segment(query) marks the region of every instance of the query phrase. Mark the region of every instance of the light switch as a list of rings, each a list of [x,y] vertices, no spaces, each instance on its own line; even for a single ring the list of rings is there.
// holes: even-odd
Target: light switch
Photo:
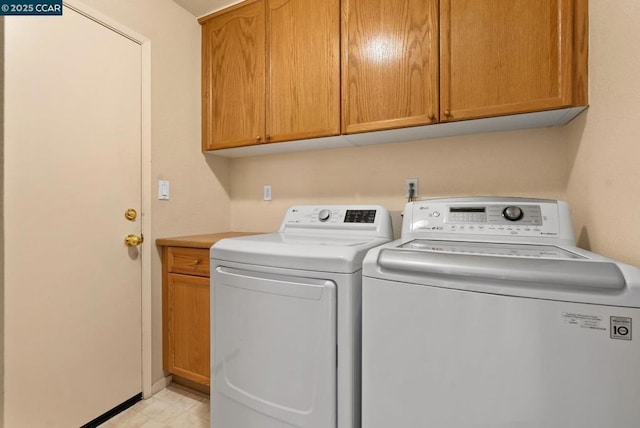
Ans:
[[[160,180],[158,183],[158,199],[161,200],[169,200],[170,198],[170,188],[169,181]]]

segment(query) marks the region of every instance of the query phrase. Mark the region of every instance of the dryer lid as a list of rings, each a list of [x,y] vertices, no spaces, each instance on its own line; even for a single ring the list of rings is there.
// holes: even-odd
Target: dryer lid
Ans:
[[[361,269],[363,259],[369,249],[386,243],[391,239],[358,236],[326,235],[291,235],[283,233],[274,233],[219,240],[210,250],[211,259],[256,265],[312,271],[339,273],[354,273]]]

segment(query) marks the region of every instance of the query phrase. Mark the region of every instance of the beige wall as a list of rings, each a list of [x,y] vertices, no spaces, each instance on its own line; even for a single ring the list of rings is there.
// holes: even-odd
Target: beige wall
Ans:
[[[572,207],[573,217],[581,246],[635,265],[640,265],[640,78],[640,56],[637,51],[640,44],[640,32],[637,25],[640,20],[640,2],[629,0],[622,1],[601,0],[590,2],[590,109],[565,129],[568,150],[567,165],[568,175],[567,198]]]
[[[394,227],[397,233],[399,225],[399,213],[405,204],[404,185],[406,178],[419,177],[419,197],[440,197],[457,195],[522,196],[553,198],[564,198],[566,180],[565,151],[561,127],[531,130],[435,139],[418,142],[388,144],[363,147],[235,159],[231,161],[231,227],[236,230],[251,230],[270,231],[277,228],[287,207],[294,204],[313,203],[378,203],[395,212]],[[272,186],[273,200],[269,202],[262,201],[262,190],[265,183]]]
[[[152,254],[152,336],[153,358],[152,381],[156,382],[163,378],[162,361],[161,265],[160,253],[153,243],[156,238],[174,236],[225,231],[229,229],[228,160],[204,156],[200,151],[200,26],[192,15],[170,0],[81,0],[86,4],[151,40],[151,58],[152,194],[152,237],[144,237]],[[157,180],[170,180],[171,199],[167,201],[157,201]]]

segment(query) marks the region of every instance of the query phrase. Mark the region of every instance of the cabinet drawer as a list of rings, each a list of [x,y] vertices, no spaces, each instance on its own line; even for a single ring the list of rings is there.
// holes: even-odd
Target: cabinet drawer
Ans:
[[[168,247],[168,272],[209,277],[210,272],[209,249],[184,248],[178,247]]]

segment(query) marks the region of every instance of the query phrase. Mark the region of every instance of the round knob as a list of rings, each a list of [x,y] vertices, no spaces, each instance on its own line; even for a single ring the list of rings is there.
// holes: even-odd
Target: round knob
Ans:
[[[137,246],[143,243],[143,236],[137,236],[133,234],[129,234],[124,238],[124,242],[127,247],[130,247]]]
[[[452,116],[451,115],[451,114],[450,110],[444,110],[444,112],[443,112],[446,117]]]
[[[331,211],[326,209],[322,209],[324,210],[321,210],[318,216],[318,219],[322,222],[328,221],[331,216]]]
[[[430,113],[428,117],[431,121],[435,120],[436,116],[434,113]]]
[[[516,206],[507,206],[503,211],[503,215],[507,220],[514,221],[520,220],[523,216],[524,214],[521,208],[520,208]]]
[[[258,142],[261,140],[261,136],[257,136],[256,139],[257,143]]]

